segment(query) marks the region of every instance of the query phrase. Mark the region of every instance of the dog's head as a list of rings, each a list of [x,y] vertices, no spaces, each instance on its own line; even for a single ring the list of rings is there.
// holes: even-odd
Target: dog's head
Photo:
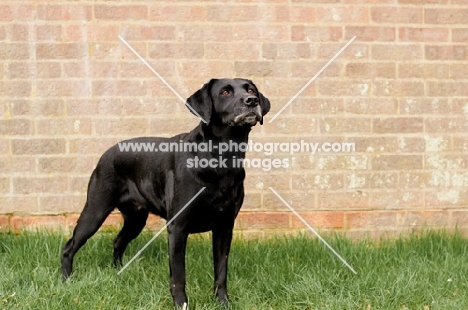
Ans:
[[[260,93],[254,83],[251,80],[235,78],[237,79],[212,79],[199,90],[187,99],[187,105],[193,114],[197,114],[208,123],[217,123],[230,126],[254,126],[258,122],[263,125],[263,117],[270,109],[270,101]]]

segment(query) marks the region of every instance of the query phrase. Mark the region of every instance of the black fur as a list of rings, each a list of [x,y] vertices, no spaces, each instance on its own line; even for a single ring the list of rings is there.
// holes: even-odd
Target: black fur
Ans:
[[[124,225],[114,242],[114,261],[116,265],[121,263],[122,256],[129,242],[139,235],[146,223],[149,212],[156,214],[169,221],[203,187],[207,188],[167,227],[169,242],[170,276],[170,290],[176,306],[182,306],[187,300],[185,289],[185,253],[188,234],[208,231],[212,231],[214,267],[214,286],[217,297],[222,303],[227,303],[227,264],[235,219],[243,203],[245,170],[241,167],[233,167],[231,158],[245,158],[245,153],[236,149],[223,153],[221,158],[218,150],[214,148],[211,152],[194,151],[188,152],[124,152],[120,150],[119,145],[115,145],[103,154],[91,176],[88,187],[87,200],[70,240],[64,245],[61,260],[62,277],[65,281],[71,274],[74,255],[99,228],[110,213],[116,208],[120,211],[124,219]],[[263,117],[270,109],[269,100],[262,95],[250,80],[240,79],[213,79],[187,99],[187,104],[207,122],[202,122],[192,131],[169,138],[145,137],[122,141],[136,143],[152,143],[156,146],[172,142],[211,143],[215,145],[232,141],[238,143],[247,142],[250,129],[258,122],[262,123]],[[225,163],[226,167],[188,168],[188,162],[196,157],[200,159],[226,159]]]

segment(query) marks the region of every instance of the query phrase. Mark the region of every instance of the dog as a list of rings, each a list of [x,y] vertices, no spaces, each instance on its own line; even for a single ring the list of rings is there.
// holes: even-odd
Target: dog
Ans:
[[[188,304],[185,289],[185,256],[187,239],[189,234],[211,231],[214,267],[214,290],[219,302],[228,304],[227,283],[228,260],[235,219],[243,203],[245,170],[241,165],[236,165],[239,159],[245,159],[245,148],[232,147],[248,141],[248,134],[257,123],[263,124],[263,117],[270,111],[270,102],[249,79],[212,79],[187,99],[186,104],[192,112],[202,118],[198,126],[190,132],[177,135],[171,138],[143,137],[127,140],[113,146],[102,155],[90,178],[87,191],[87,200],[71,237],[63,247],[61,257],[61,270],[63,282],[71,275],[74,255],[99,228],[110,213],[116,208],[121,212],[124,220],[123,226],[114,241],[113,259],[116,266],[120,264],[127,245],[141,233],[150,212],[167,220],[170,272],[170,290],[176,307],[186,308]],[[187,151],[121,151],[121,143],[150,144],[156,147],[171,144],[190,145],[191,149]],[[183,211],[182,209],[204,186],[205,188]],[[195,149],[196,145],[211,145],[211,149]],[[219,148],[227,145],[231,148],[221,153]]]

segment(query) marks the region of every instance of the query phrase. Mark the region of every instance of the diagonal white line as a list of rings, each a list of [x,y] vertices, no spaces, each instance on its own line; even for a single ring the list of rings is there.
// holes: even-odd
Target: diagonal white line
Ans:
[[[119,34],[118,38],[136,55],[153,73],[171,90],[188,108],[198,117],[205,123],[207,123],[186,101],[162,76],[153,68],[152,68],[146,60],[122,37]]]
[[[352,37],[350,41],[337,52],[334,57],[327,62],[297,93],[274,115],[272,119],[270,119],[268,123],[270,123],[274,121],[280,113],[281,113],[299,96],[316,78],[334,61],[351,43],[355,40],[356,36]]]
[[[351,265],[346,262],[343,257],[338,254],[318,233],[315,229],[310,226],[305,219],[296,212],[272,187],[268,187],[286,206],[304,223],[309,230],[311,230],[319,239],[321,241],[342,261],[354,274],[358,273],[353,269]]]
[[[195,198],[200,195],[202,191],[206,189],[206,187],[202,187],[200,191],[188,202],[185,205],[182,209],[167,222],[165,226],[158,231],[144,246],[138,251],[130,261],[125,264],[117,274],[120,275],[137,257],[155,240],[167,227],[169,225],[186,209]]]

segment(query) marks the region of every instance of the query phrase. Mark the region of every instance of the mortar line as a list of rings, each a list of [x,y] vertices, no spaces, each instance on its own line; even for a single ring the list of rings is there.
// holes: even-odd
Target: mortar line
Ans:
[[[274,121],[297,97],[317,78],[336,58],[356,39],[356,36],[355,36],[349,40],[346,45],[343,46],[326,64],[308,81],[291,99],[274,115],[272,119],[270,119],[268,123],[270,123]]]
[[[270,190],[288,207],[293,213],[295,215],[306,225],[306,227],[314,233],[320,241],[322,241],[333,253],[336,256],[355,274],[357,274],[357,273],[349,263],[335,250],[327,243],[325,239],[324,240],[317,231],[309,225],[305,219],[286,202],[272,187],[269,187]]]

